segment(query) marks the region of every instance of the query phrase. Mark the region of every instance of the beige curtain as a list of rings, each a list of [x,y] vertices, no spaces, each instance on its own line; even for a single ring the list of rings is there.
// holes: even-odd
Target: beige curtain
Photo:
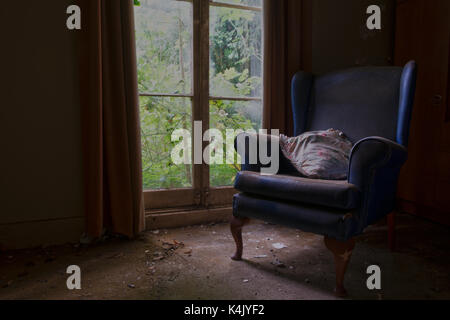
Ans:
[[[291,135],[293,131],[293,125],[291,105],[290,83],[293,76],[297,71],[306,69],[309,48],[308,43],[308,11],[312,0],[264,0],[264,101],[263,126],[268,129],[278,129],[283,133]]]
[[[142,185],[141,152],[135,45],[133,0],[79,0],[82,11],[81,62],[81,99],[83,140],[84,194],[87,234],[92,237],[99,237],[105,229],[118,234],[133,237],[144,229],[144,215]]]

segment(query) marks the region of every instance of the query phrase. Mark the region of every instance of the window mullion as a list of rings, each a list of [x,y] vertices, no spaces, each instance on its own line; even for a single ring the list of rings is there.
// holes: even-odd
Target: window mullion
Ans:
[[[200,73],[201,81],[201,101],[202,123],[203,133],[210,129],[209,96],[210,88],[209,90],[210,55],[210,33],[210,7],[209,0],[200,0],[201,10],[200,37],[200,51],[201,69]],[[204,163],[202,165],[202,201],[203,205],[208,206],[209,202],[210,174],[210,167]],[[208,143],[204,141],[202,151],[207,147]]]
[[[194,50],[194,72],[193,80],[194,84],[193,97],[193,121],[202,121],[203,134],[209,127],[209,0],[193,0],[194,10],[194,42],[193,46]],[[205,196],[209,187],[209,168],[203,164],[193,164],[194,187],[199,204],[203,205],[207,205],[207,197]],[[192,144],[194,147],[195,138],[193,133],[192,138]],[[205,141],[202,150],[206,147]],[[192,128],[195,128],[193,123]]]

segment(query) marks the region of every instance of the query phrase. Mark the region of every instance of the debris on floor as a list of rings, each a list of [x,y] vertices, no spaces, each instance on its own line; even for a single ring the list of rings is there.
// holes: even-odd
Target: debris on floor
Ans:
[[[152,262],[156,262],[161,261],[169,257],[175,253],[178,249],[181,249],[185,247],[184,243],[176,240],[167,241],[165,240],[160,240],[158,241],[162,243],[160,249],[163,251],[156,251],[152,252],[151,250],[145,250],[145,254],[147,257],[151,257]],[[189,249],[184,252],[186,255],[190,255],[192,253],[192,249]]]
[[[88,246],[64,246],[9,252],[0,252],[0,299],[118,299],[223,300],[282,299],[286,300],[319,299],[334,299],[333,290],[335,284],[333,258],[323,243],[323,237],[303,232],[299,240],[295,229],[256,223],[245,227],[252,237],[244,237],[244,261],[237,262],[229,259],[235,250],[235,245],[231,237],[228,224],[219,224],[202,228],[198,226],[144,233],[141,241],[128,241],[115,238]],[[350,299],[450,299],[450,257],[447,253],[450,249],[450,234],[447,229],[412,217],[399,215],[399,251],[391,254],[386,244],[386,229],[369,228],[359,239],[347,273],[346,284]],[[364,267],[368,264],[378,264],[383,266],[383,278],[387,280],[381,292],[368,291],[366,285],[367,275]],[[67,276],[66,271],[68,265],[79,265],[82,271],[82,291],[68,291],[66,285]],[[48,256],[56,258],[52,263],[44,263]],[[259,239],[259,243],[249,239]]]
[[[275,249],[282,249],[287,248],[287,245],[286,245],[282,243],[276,243],[272,245]]]
[[[275,260],[270,263],[278,268],[286,268],[286,265],[277,258]]]

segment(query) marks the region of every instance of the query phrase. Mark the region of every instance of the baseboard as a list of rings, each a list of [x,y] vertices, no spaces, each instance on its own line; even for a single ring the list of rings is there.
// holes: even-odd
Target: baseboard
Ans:
[[[0,250],[13,250],[43,246],[58,245],[67,243],[78,242],[85,228],[83,217],[74,217],[76,218],[71,218],[48,220],[24,222],[0,225]]]
[[[181,227],[218,222],[225,222],[229,221],[232,214],[232,210],[231,206],[226,208],[219,208],[181,211],[162,213],[156,213],[146,212],[146,229],[149,230],[164,229]]]
[[[39,221],[34,221],[0,225],[0,250],[14,250],[44,246],[59,245],[67,243],[78,242],[85,228],[85,222],[83,217]],[[184,210],[180,210],[169,212],[160,212],[156,213],[146,212],[146,229],[150,230],[183,227],[193,225],[212,223],[225,222],[229,221],[232,214],[232,207],[220,208]]]

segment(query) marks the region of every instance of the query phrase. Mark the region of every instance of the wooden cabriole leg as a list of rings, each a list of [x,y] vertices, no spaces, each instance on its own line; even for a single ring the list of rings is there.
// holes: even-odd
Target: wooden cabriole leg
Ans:
[[[236,244],[236,250],[235,254],[230,258],[233,260],[238,261],[242,260],[243,248],[242,234],[242,230],[243,226],[247,224],[250,220],[247,218],[240,218],[233,216],[230,223],[230,229]]]
[[[346,297],[347,293],[344,287],[344,276],[354,248],[356,243],[354,238],[345,242],[339,241],[333,238],[325,237],[324,239],[326,247],[332,252],[334,256],[336,275],[336,285],[335,292],[338,297]]]
[[[395,251],[396,247],[396,243],[395,226],[396,225],[395,218],[395,212],[391,212],[387,217],[388,227],[388,238],[389,248],[392,252]]]

